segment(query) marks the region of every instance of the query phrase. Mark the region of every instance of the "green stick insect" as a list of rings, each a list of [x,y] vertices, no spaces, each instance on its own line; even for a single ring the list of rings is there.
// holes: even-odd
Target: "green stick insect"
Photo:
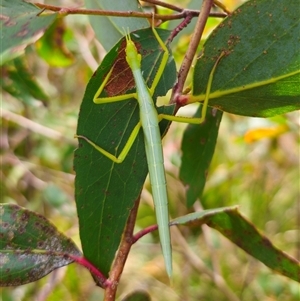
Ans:
[[[136,89],[135,93],[99,98],[112,72],[112,68],[97,91],[93,99],[94,103],[101,104],[116,102],[134,98],[138,101],[139,106],[140,122],[136,125],[131,134],[123,149],[117,157],[97,145],[86,137],[81,135],[76,135],[75,137],[84,139],[86,141],[102,154],[114,162],[119,163],[123,162],[131,148],[139,132],[141,127],[143,131],[147,161],[155,208],[160,240],[167,273],[170,278],[172,275],[172,255],[170,237],[167,189],[163,158],[162,141],[158,123],[163,119],[180,122],[196,124],[200,124],[204,121],[214,72],[220,57],[215,64],[210,74],[205,98],[203,106],[201,118],[192,118],[168,115],[162,114],[158,114],[154,103],[152,97],[168,61],[169,56],[169,52],[166,46],[158,34],[154,27],[151,28],[163,52],[162,60],[153,81],[151,87],[148,87],[143,77],[141,67],[141,56],[138,52],[134,43],[131,39],[130,34],[126,34],[126,46],[125,50],[126,56],[126,60],[132,72],[134,78]]]

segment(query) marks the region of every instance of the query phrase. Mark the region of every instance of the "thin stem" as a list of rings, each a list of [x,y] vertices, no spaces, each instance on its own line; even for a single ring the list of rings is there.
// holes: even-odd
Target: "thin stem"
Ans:
[[[80,265],[84,266],[86,268],[92,273],[94,277],[96,277],[97,282],[99,282],[99,285],[104,288],[110,285],[109,281],[106,278],[93,264],[89,262],[86,258],[82,257],[75,256],[71,254],[68,254],[67,256],[74,260],[74,261]]]
[[[177,97],[182,94],[183,88],[188,74],[190,69],[196,52],[204,30],[206,22],[209,16],[210,11],[214,1],[212,0],[203,1],[199,16],[194,32],[194,34],[191,39],[189,46],[178,74],[178,81],[173,90],[173,94],[171,98],[171,103],[176,103]]]
[[[33,3],[37,6],[45,10],[49,10],[57,13],[63,16],[80,14],[83,15],[95,15],[104,16],[125,17],[148,18],[152,18],[163,21],[181,19],[186,17],[188,11],[193,17],[197,17],[199,15],[199,11],[193,10],[184,10],[178,14],[168,15],[162,15],[158,14],[148,13],[133,11],[119,11],[107,10],[85,9],[71,8],[67,8],[39,3]],[[215,13],[210,16],[223,18],[227,16],[226,14],[222,13]]]
[[[133,236],[133,241],[131,242],[135,243],[136,242],[145,235],[157,230],[159,225],[155,224],[141,230]]]
[[[107,286],[105,290],[105,296],[104,301],[114,301],[119,281],[121,276],[129,253],[133,242],[133,232],[135,224],[138,209],[140,200],[140,196],[135,202],[134,206],[131,211],[126,226],[118,252],[112,266],[109,279],[111,285]]]
[[[191,14],[188,14],[184,20],[174,29],[173,29],[171,34],[169,38],[168,37],[168,41],[169,43],[173,41],[173,40],[180,31],[184,29],[183,28],[187,27],[188,25],[191,21],[193,17]]]

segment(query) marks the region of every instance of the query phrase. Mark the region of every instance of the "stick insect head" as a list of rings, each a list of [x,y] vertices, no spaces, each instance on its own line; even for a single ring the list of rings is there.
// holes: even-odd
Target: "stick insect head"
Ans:
[[[128,27],[126,32],[124,29],[125,33],[126,43],[125,53],[126,51],[126,60],[128,64],[132,70],[140,69],[141,67],[141,55],[139,54],[135,45],[131,38],[130,33]]]

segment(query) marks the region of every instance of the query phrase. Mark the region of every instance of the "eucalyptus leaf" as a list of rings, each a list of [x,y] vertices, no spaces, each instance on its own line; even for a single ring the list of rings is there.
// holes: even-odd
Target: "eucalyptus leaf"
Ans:
[[[222,118],[222,112],[213,108],[208,108],[205,121],[199,125],[188,125],[184,133],[181,146],[182,152],[182,159],[179,177],[186,188],[186,202],[188,207],[192,206],[195,202],[201,196],[204,189],[209,168],[214,152],[218,136],[219,128]],[[200,106],[194,116],[199,118],[201,114],[202,106]]]
[[[300,58],[299,54],[300,14],[299,1],[295,0],[263,0],[259,1],[251,0],[245,3],[236,10],[216,28],[205,43],[202,57],[197,61],[193,81],[193,95],[197,95],[198,101],[203,101],[209,74],[216,59],[222,51],[226,53],[218,65],[214,77],[210,96],[209,105],[224,111],[245,116],[268,117],[300,109]]]
[[[0,29],[1,33],[0,65],[1,65],[10,60],[22,54],[27,45],[33,43],[41,37],[46,29],[53,23],[57,16],[57,13],[46,14],[44,13],[40,14],[42,10],[34,5],[25,1],[17,0],[12,1],[8,0],[3,0],[0,5],[1,13],[0,21],[1,25]]]
[[[67,265],[74,261],[68,255],[77,256],[81,256],[81,253],[73,242],[68,238],[57,230],[57,228],[44,217],[33,212],[13,204],[0,204],[0,286],[15,286],[24,284],[38,280],[57,268]]]
[[[296,259],[292,257],[275,247],[268,238],[261,233],[258,229],[239,212],[237,206],[231,206],[233,207],[216,208],[193,213],[173,220],[170,224],[175,225],[187,225],[200,226],[205,224],[217,230],[239,247],[252,256],[260,261],[273,270],[296,281],[300,282],[300,262]]]
[[[5,91],[10,94],[14,97],[22,101],[28,105],[35,106],[37,99],[43,102],[44,105],[46,105],[49,99],[48,95],[44,92],[43,87],[39,84],[29,68],[25,56],[20,56],[6,63],[2,68],[2,76],[0,80],[0,87]]]

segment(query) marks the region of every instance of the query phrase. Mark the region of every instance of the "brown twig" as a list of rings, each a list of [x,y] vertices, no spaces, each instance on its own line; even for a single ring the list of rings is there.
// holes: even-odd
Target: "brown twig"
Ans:
[[[178,96],[182,94],[183,88],[188,74],[192,64],[192,62],[196,52],[204,30],[205,25],[210,13],[210,11],[214,1],[212,0],[203,1],[198,20],[194,31],[194,35],[192,37],[187,51],[180,69],[178,73],[178,80],[173,90],[173,93],[171,99],[171,103],[175,103]]]
[[[133,243],[133,232],[135,224],[138,209],[140,200],[140,196],[135,202],[134,206],[131,211],[129,216],[121,243],[115,259],[112,266],[109,279],[110,285],[106,287],[104,301],[114,301],[119,281],[122,273],[130,250]]]
[[[95,15],[104,16],[125,17],[148,18],[153,18],[153,13],[148,13],[133,11],[121,11],[105,10],[89,9],[67,8],[39,3],[34,3],[35,5],[44,10],[49,10],[57,13],[63,16],[80,14],[83,15]],[[175,20],[185,18],[187,14],[191,14],[193,17],[197,17],[199,15],[199,11],[195,10],[182,10],[179,14],[168,15],[154,14],[154,19],[165,21],[170,20]],[[223,18],[227,16],[226,14],[222,13],[213,13],[209,16]]]
[[[193,17],[191,14],[188,14],[184,20],[174,29],[173,29],[171,34],[169,38],[168,37],[168,41],[169,43],[173,41],[173,40],[181,30],[182,30],[186,27],[188,26],[188,25],[191,21]]]

